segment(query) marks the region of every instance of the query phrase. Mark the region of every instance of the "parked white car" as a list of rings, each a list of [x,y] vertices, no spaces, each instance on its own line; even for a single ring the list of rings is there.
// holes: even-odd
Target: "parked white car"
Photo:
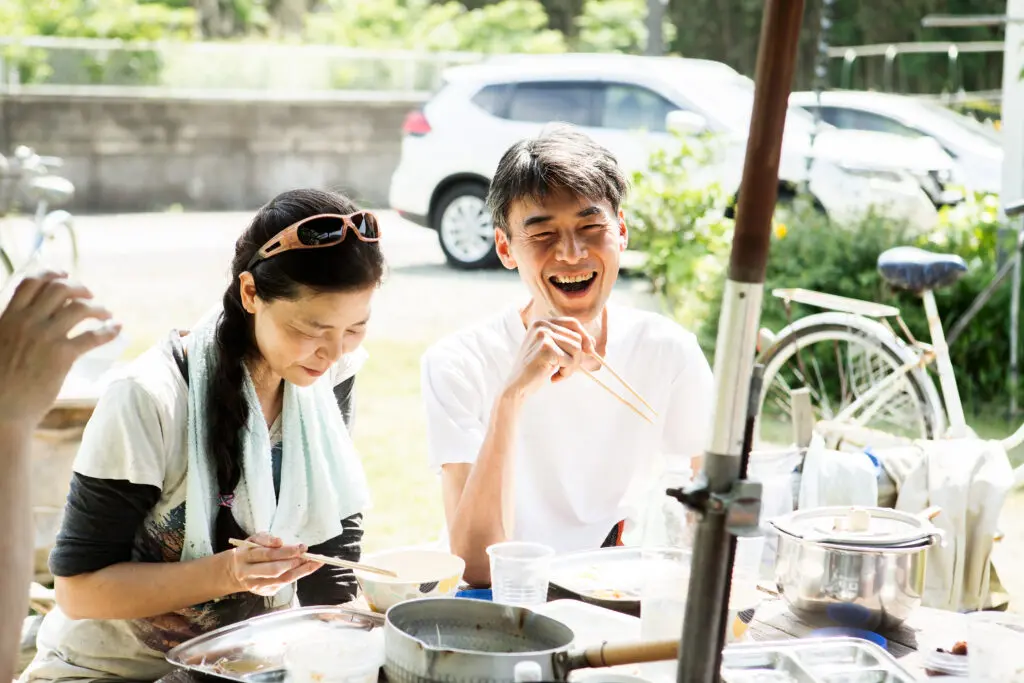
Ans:
[[[477,268],[494,262],[492,225],[484,202],[489,182],[501,154],[515,141],[538,134],[551,121],[574,123],[613,152],[627,171],[646,169],[652,150],[674,142],[668,126],[693,134],[710,132],[721,145],[718,160],[697,173],[693,183],[705,186],[713,181],[733,195],[739,188],[753,98],[753,82],[722,63],[700,60],[612,55],[566,55],[558,56],[511,56],[447,70],[443,87],[423,108],[406,117],[400,162],[392,177],[389,205],[410,220],[437,230],[443,250],[452,267]],[[937,218],[935,203],[922,189],[919,178],[950,173],[951,160],[934,141],[918,141],[884,134],[840,131],[826,125],[816,129],[813,116],[792,106],[787,117],[780,171],[780,196],[790,196],[805,182],[822,209],[838,221],[852,219],[874,206],[928,230]]]
[[[1003,153],[1001,134],[994,128],[928,100],[894,94],[860,91],[829,91],[821,93],[820,105],[817,96],[814,92],[796,92],[791,95],[790,105],[801,107],[813,115],[819,110],[822,120],[840,129],[875,131],[899,135],[910,138],[930,137],[936,140],[954,160],[954,174],[952,182],[968,189],[998,194],[1000,190]]]

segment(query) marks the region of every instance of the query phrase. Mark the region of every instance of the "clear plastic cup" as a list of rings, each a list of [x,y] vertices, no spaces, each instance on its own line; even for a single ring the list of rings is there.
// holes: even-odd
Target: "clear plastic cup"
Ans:
[[[531,606],[546,603],[548,594],[551,560],[555,551],[550,547],[540,543],[520,542],[504,542],[487,547],[490,563],[493,602],[516,606]]]
[[[998,612],[978,612],[968,615],[967,645],[969,680],[973,683],[999,683],[1024,680],[1024,616]]]

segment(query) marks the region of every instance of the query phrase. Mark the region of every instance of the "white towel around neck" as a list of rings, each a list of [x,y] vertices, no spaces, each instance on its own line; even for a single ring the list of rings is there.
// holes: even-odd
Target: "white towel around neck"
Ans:
[[[288,543],[318,544],[342,534],[342,520],[369,507],[370,497],[363,466],[342,418],[333,389],[335,383],[353,375],[365,361],[366,351],[360,350],[340,360],[340,372],[328,373],[310,387],[298,387],[285,381],[281,419],[282,431],[282,459],[279,501],[275,495],[272,470],[270,434],[247,369],[243,389],[250,408],[249,422],[240,439],[243,452],[241,478],[234,492],[232,509],[235,519],[247,535],[267,531]],[[213,555],[213,533],[219,494],[214,464],[208,449],[208,420],[209,385],[216,360],[215,332],[218,316],[208,316],[185,337],[189,374],[187,499],[183,561]]]

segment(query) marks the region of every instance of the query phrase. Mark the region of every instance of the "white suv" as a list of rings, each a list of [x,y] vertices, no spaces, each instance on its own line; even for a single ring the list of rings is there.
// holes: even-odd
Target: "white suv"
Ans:
[[[961,114],[928,100],[894,94],[859,91],[829,91],[818,94],[811,92],[794,92],[789,99],[790,106],[799,106],[812,114],[819,113],[824,121],[840,129],[877,131],[913,138],[927,136],[935,139],[954,161],[953,183],[978,191],[999,194],[1003,161],[1002,135],[995,128],[981,123],[972,117]]]
[[[448,69],[442,89],[420,110],[406,117],[400,162],[392,177],[389,204],[406,218],[437,231],[450,266],[475,269],[494,263],[493,228],[484,202],[489,181],[503,152],[517,140],[537,135],[549,121],[572,122],[613,152],[627,172],[645,169],[653,149],[671,143],[668,126],[694,134],[710,132],[724,144],[716,162],[699,170],[692,182],[702,187],[714,181],[731,194],[738,192],[753,100],[753,82],[722,63],[701,60],[607,55],[507,56],[479,64]],[[818,127],[808,113],[792,106],[788,115],[780,171],[780,195],[791,196],[805,181],[821,209],[840,221],[861,214],[869,205],[884,206],[890,213],[927,229],[936,223],[936,206],[922,190],[918,176],[948,173],[952,161],[933,140],[909,140],[891,135]]]

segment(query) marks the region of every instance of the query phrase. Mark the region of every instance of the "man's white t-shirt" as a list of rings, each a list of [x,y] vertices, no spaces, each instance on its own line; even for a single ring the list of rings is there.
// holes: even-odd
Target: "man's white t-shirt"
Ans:
[[[694,335],[660,314],[635,309],[608,306],[606,362],[659,412],[652,426],[581,373],[546,386],[526,399],[522,411],[514,463],[515,491],[514,539],[546,543],[562,553],[599,547],[618,522],[635,517],[666,458],[689,458],[703,453],[710,432],[714,391],[712,371]],[[502,314],[443,339],[428,350],[422,361],[422,386],[427,415],[428,454],[436,470],[449,463],[475,463],[487,430],[491,409],[506,384],[526,331],[518,310],[512,306]],[[638,403],[604,368],[593,374],[621,394]]]

